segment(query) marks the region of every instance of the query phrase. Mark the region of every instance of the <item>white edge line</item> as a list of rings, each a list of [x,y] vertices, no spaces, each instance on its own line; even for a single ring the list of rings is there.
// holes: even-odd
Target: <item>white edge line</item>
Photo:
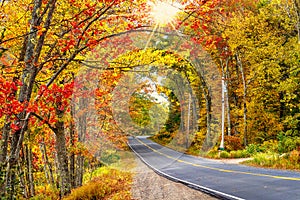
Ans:
[[[218,195],[222,197],[224,197],[236,200],[245,200],[245,199],[228,194],[222,192],[209,188],[192,183],[187,181],[183,180],[180,179],[167,174],[161,171],[154,167],[145,160],[140,154],[135,151],[129,143],[127,143],[130,148],[143,162],[153,170],[159,174],[160,174],[172,180],[186,184],[188,185],[186,186],[191,186],[198,189],[204,191],[202,192],[210,193],[213,195],[217,196]]]

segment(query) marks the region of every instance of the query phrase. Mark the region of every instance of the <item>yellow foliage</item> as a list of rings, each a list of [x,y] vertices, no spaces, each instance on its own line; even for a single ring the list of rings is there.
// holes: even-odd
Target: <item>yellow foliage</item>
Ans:
[[[76,200],[87,199],[85,200],[92,199],[113,199],[117,200],[119,199],[126,200],[130,200],[131,198],[130,190],[131,186],[132,178],[129,172],[122,172],[114,169],[106,168],[101,168],[102,173],[91,181],[87,183],[81,187],[74,189],[68,197],[64,198],[64,200]]]

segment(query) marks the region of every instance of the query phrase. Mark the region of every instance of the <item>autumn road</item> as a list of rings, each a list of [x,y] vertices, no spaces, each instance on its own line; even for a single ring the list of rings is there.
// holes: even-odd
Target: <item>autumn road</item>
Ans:
[[[207,159],[194,157],[189,155],[183,154],[160,145],[144,137],[129,137],[129,145],[139,158],[159,174],[168,178],[174,181],[180,182],[198,190],[200,190],[213,195],[221,199],[250,199],[257,200],[261,199],[280,200],[284,199],[289,200],[293,200],[300,199],[300,173],[288,171],[263,169],[234,164],[225,164],[219,161],[215,161]]]

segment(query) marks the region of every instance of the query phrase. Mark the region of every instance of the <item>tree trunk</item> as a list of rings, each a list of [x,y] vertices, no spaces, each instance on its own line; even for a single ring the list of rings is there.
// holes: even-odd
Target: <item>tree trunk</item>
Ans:
[[[26,161],[27,167],[28,183],[29,183],[28,188],[29,186],[28,190],[30,192],[28,192],[30,197],[33,197],[35,195],[34,180],[32,169],[32,152],[31,147],[26,144],[25,146],[25,150],[26,154],[25,152],[27,163]]]
[[[84,156],[80,155],[78,155],[77,158],[77,172],[76,183],[76,187],[78,187],[82,185],[83,181],[84,165]]]
[[[56,129],[55,133],[56,137],[56,148],[58,161],[58,165],[60,178],[60,192],[61,196],[64,196],[70,192],[71,187],[70,182],[70,178],[68,162],[68,156],[66,146],[64,123],[62,120],[63,116],[63,112],[57,110],[58,120],[55,125]]]
[[[11,123],[7,121],[9,121],[8,117],[6,117],[6,118],[6,122],[3,127],[1,143],[0,144],[0,161],[1,165],[5,163],[6,161],[8,146],[8,140],[9,136],[10,128]]]
[[[298,34],[298,42],[300,45],[300,1],[298,0],[293,0],[293,1],[295,8],[297,23],[296,27]]]
[[[6,179],[5,174],[6,176],[6,160],[8,152],[8,143],[10,128],[10,122],[8,122],[4,124],[2,133],[2,137],[0,145],[0,182],[0,195],[4,195],[6,191],[5,187],[6,187],[5,181]],[[7,122],[9,120],[7,116],[6,119]]]
[[[23,189],[23,196],[26,198],[30,197],[29,196],[26,185],[25,184],[25,180],[23,171],[23,167],[24,167],[22,163],[21,164],[20,160],[18,160],[18,175],[20,179],[20,188],[21,192]]]
[[[75,160],[75,156],[74,152],[71,152],[70,159],[70,174],[71,188],[75,188],[76,186],[76,171]],[[73,119],[71,122],[70,129],[70,144],[72,148],[74,148],[75,142],[75,127]],[[75,106],[71,105],[71,116],[73,116],[74,112],[74,107]]]
[[[206,142],[206,146],[207,148],[211,146],[212,144],[211,127],[212,116],[211,113],[212,112],[211,109],[211,93],[210,88],[207,88],[207,90],[203,89],[206,102],[206,117],[207,129]]]
[[[48,15],[44,25],[46,31],[41,34],[38,39],[37,35],[38,29],[42,22],[40,14],[40,10],[42,6],[42,0],[36,0],[33,2],[33,6],[32,13],[30,23],[30,33],[28,37],[24,59],[25,63],[25,67],[22,73],[22,85],[19,94],[19,102],[28,102],[30,101],[33,88],[38,70],[37,63],[38,63],[41,52],[44,42],[46,33],[50,25],[55,6],[56,0],[50,0],[49,3],[50,7],[44,8],[49,10]],[[26,112],[25,108],[18,116],[18,120],[14,123],[19,126],[18,130],[14,131],[11,144],[10,153],[8,161],[7,170],[6,184],[10,194],[9,198],[13,198],[15,190],[16,178],[16,167],[19,156],[20,150],[23,142],[24,136],[28,126],[28,121],[31,114]]]
[[[44,163],[45,175],[49,184],[52,186],[54,186],[55,181],[54,180],[53,172],[51,164],[49,161],[48,157],[47,152],[46,146],[44,142],[41,142],[40,145],[40,150],[41,150]],[[47,172],[49,169],[49,173]]]
[[[87,114],[86,110],[88,106],[88,99],[86,98],[80,98],[79,101],[79,110],[82,111],[81,113],[78,117],[78,122],[80,123],[76,124],[79,126],[78,129],[79,130],[78,135],[78,141],[83,143],[84,141],[85,143],[85,138],[87,130]],[[84,169],[84,156],[80,155],[78,155],[77,158],[77,176],[76,185],[77,187],[82,185]]]
[[[40,144],[39,147],[42,154],[42,159],[44,164],[43,165],[44,172],[47,183],[51,185],[51,181],[50,176],[48,173],[47,166],[47,164],[44,151],[43,150],[42,144]]]

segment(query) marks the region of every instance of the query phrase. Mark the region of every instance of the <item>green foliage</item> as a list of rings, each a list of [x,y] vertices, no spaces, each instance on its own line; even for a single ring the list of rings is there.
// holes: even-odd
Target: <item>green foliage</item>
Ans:
[[[246,150],[249,155],[253,155],[259,152],[261,152],[261,150],[260,145],[256,144],[249,144],[246,148]]]
[[[264,152],[277,152],[278,150],[278,141],[276,140],[267,140],[269,141],[265,141],[260,145],[260,149]]]
[[[142,127],[147,126],[150,122],[151,118],[150,120],[149,110],[153,103],[146,94],[138,93],[134,93],[131,98],[130,110],[130,114],[132,119],[134,122]]]
[[[218,146],[214,146],[213,148],[204,155],[205,156],[209,158],[219,158],[219,155]]]
[[[245,158],[249,157],[250,154],[246,151],[248,150],[239,150],[235,151],[230,151],[230,158]]]
[[[270,154],[263,153],[259,153],[255,155],[252,162],[258,165],[266,167],[270,167],[274,165],[274,164],[278,159],[279,158],[277,154],[271,153],[272,154],[268,153]]]
[[[219,158],[230,158],[230,153],[229,153],[226,151],[221,151],[219,156],[221,157]]]
[[[168,94],[168,98],[170,103],[169,106],[169,113],[168,118],[165,123],[163,128],[157,134],[152,137],[153,140],[161,144],[169,144],[177,133],[177,132],[179,128],[181,119],[180,104],[178,99],[175,94],[171,91],[170,92],[167,88],[161,87],[160,90],[166,94]]]
[[[107,150],[101,154],[101,162],[107,165],[108,165],[118,162],[120,160],[120,156],[116,150]]]
[[[99,169],[100,175],[95,178],[91,181],[80,187],[76,189],[72,190],[71,194],[63,199],[65,200],[98,199],[122,199],[127,200],[131,199],[130,190],[132,180],[131,173],[127,172],[118,171],[114,169],[104,168]]]
[[[258,6],[257,4],[258,9],[259,9],[269,4],[270,2],[270,0],[261,0],[258,2]]]
[[[280,132],[277,137],[278,137],[278,142],[279,140],[278,147],[278,152],[280,153],[284,153],[289,152],[296,149],[296,148],[300,146],[300,137],[293,137],[288,134],[281,132]]]
[[[229,151],[220,151],[216,149],[218,148],[213,148],[212,150],[208,152],[205,156],[211,158],[217,159],[222,158],[231,158],[229,159],[238,158],[246,158],[250,156],[250,155],[247,150],[243,149],[245,150],[239,150],[233,151],[227,152]]]

